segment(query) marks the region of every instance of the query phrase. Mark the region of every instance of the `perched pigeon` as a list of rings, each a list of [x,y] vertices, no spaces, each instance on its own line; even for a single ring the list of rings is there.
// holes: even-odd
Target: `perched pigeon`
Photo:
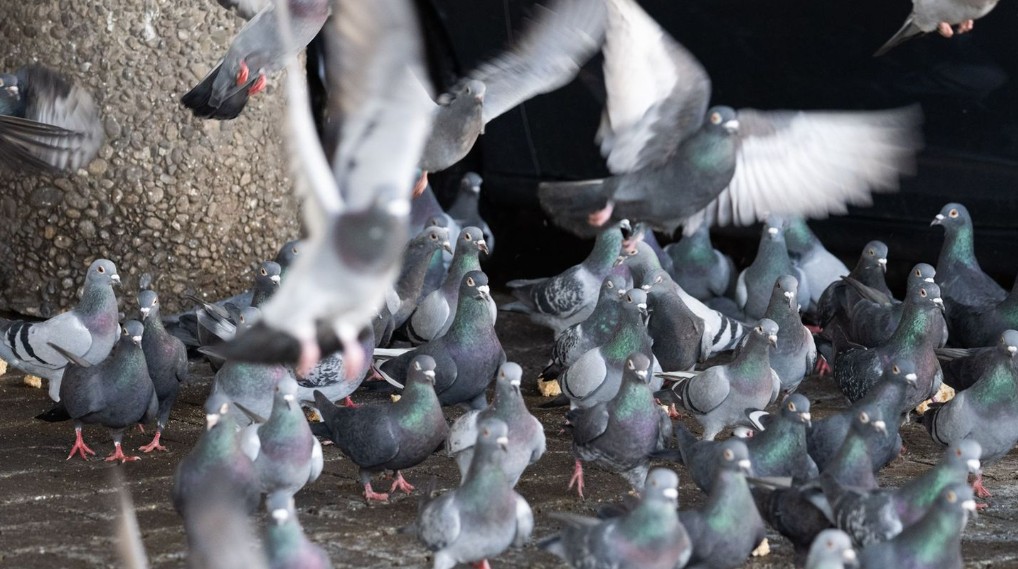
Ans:
[[[650,295],[657,295],[663,292],[677,297],[683,305],[703,322],[703,337],[701,341],[704,351],[701,357],[705,359],[718,353],[734,349],[749,332],[750,327],[720,312],[709,307],[689,294],[661,269],[650,271],[646,276],[647,283],[643,286],[648,289]],[[674,300],[668,300],[664,304],[672,304]],[[668,350],[668,346],[660,347]],[[658,324],[652,324],[656,329]],[[655,300],[654,305],[660,304]],[[679,332],[679,336],[686,335]],[[664,334],[665,338],[671,334]],[[679,349],[673,346],[672,350]]]
[[[961,34],[972,30],[975,20],[987,15],[996,5],[998,0],[913,0],[912,9],[901,28],[884,44],[874,53],[874,57],[878,57],[911,38],[929,33],[935,30],[943,36],[949,38],[956,33]],[[952,27],[958,25],[957,31]]]
[[[161,434],[168,422],[170,412],[177,398],[180,385],[188,379],[188,362],[186,349],[181,341],[166,331],[161,320],[158,294],[152,290],[144,290],[139,294],[138,301],[144,329],[142,340],[142,346],[149,374],[152,380],[159,403],[156,433],[151,443],[140,448],[144,452],[150,452],[154,450],[168,450],[159,443]]]
[[[140,457],[125,455],[120,444],[126,428],[155,418],[158,410],[158,400],[149,375],[141,345],[144,328],[140,321],[130,320],[124,323],[123,333],[107,358],[95,365],[52,342],[48,346],[69,362],[64,373],[66,381],[61,384],[59,401],[54,409],[37,417],[46,421],[70,419],[74,420],[76,440],[67,459],[78,453],[87,460],[86,454],[96,454],[84,443],[81,432],[83,424],[101,424],[109,429],[114,442],[115,452],[106,457],[107,462],[119,460],[123,462],[138,460]]]
[[[866,286],[848,277],[845,281],[857,292],[860,298],[849,311],[849,338],[852,343],[867,347],[879,346],[889,341],[901,320],[904,312],[905,304]],[[908,275],[906,290],[926,284],[935,282],[935,269],[926,263],[918,263]],[[933,343],[937,347],[943,346],[947,339],[946,321],[942,315],[933,315],[940,323],[931,325],[932,333],[940,333],[939,340]]]
[[[10,168],[39,172],[72,173],[87,166],[95,157],[103,143],[105,133],[96,103],[87,91],[71,82],[59,73],[38,65],[21,68],[13,74],[0,73],[0,163]]]
[[[289,508],[281,507],[271,510],[270,514],[272,519],[268,524],[266,532],[265,546],[269,569],[331,569],[332,565],[326,552],[307,538],[293,508],[291,503]]]
[[[601,283],[609,275],[620,252],[624,240],[630,236],[632,229],[628,221],[623,220],[604,229],[598,234],[593,248],[584,261],[555,276],[545,278],[512,280],[507,283],[517,301],[501,307],[502,309],[523,312],[530,315],[531,319],[537,323],[551,328],[557,335],[570,326],[586,319],[593,311]]]
[[[766,429],[745,440],[755,476],[766,477],[790,477],[795,484],[803,483],[819,476],[818,467],[807,452],[807,431],[811,425],[810,401],[803,395],[794,393],[782,400],[779,413],[766,422]]]
[[[791,275],[798,281],[796,300],[797,306],[808,306],[810,298],[809,284],[801,268],[794,267],[785,244],[784,221],[770,215],[764,227],[757,254],[750,266],[740,273],[736,284],[735,299],[740,308],[744,310],[746,317],[755,320],[764,317],[771,297],[775,281],[782,275]]]
[[[844,346],[850,330],[850,313],[853,306],[860,298],[859,293],[847,283],[844,278],[829,285],[822,293],[817,303],[817,320],[822,329],[821,336],[836,346]],[[885,281],[888,248],[882,241],[870,241],[864,248],[856,265],[847,276],[891,298],[892,294]]]
[[[611,274],[603,280],[597,302],[589,317],[563,330],[555,339],[551,360],[541,373],[541,379],[556,379],[563,371],[576,362],[578,358],[588,351],[608,342],[618,326],[623,304],[623,299],[628,287],[625,276],[619,274]]]
[[[458,305],[455,318],[446,333],[423,345],[384,362],[378,369],[384,375],[401,383],[410,369],[414,358],[420,355],[430,356],[436,363],[435,391],[442,405],[466,404],[473,409],[481,409],[486,406],[485,393],[500,366],[507,360],[496,333],[489,308],[490,299],[487,275],[480,271],[469,271],[462,279],[458,295]]]
[[[260,307],[278,290],[281,280],[282,269],[280,265],[273,261],[264,261],[256,272],[254,288],[250,303],[251,307]]]
[[[553,517],[565,524],[560,533],[540,542],[539,546],[563,559],[573,567],[588,569],[671,569],[684,566],[691,554],[692,544],[677,515],[678,501],[678,477],[673,471],[662,468],[655,468],[649,472],[639,503],[622,517],[600,520],[574,514],[552,513]]]
[[[465,478],[473,458],[479,425],[489,418],[498,418],[507,424],[510,444],[509,450],[503,461],[503,469],[512,486],[516,485],[524,470],[530,465],[536,463],[545,452],[545,436],[543,426],[527,409],[520,391],[522,368],[514,362],[507,362],[501,366],[497,375],[495,393],[491,404],[483,410],[472,410],[459,417],[451,428],[446,447],[449,454],[454,457],[459,468],[462,482]]]
[[[393,316],[393,324],[395,328],[400,328],[409,320],[412,314],[424,297],[425,281],[429,268],[434,260],[441,257],[442,251],[452,252],[448,231],[445,227],[428,226],[409,242],[404,253],[400,273],[395,284],[395,290],[400,301],[399,308]]]
[[[569,485],[570,490],[576,484],[579,497],[583,497],[584,483],[582,462],[593,462],[623,476],[634,489],[642,488],[646,481],[650,456],[665,447],[672,434],[672,426],[666,412],[655,403],[652,392],[647,384],[650,359],[639,353],[635,353],[626,360],[625,369],[617,393],[609,400],[590,407],[577,407],[566,415],[572,427],[573,437],[572,451],[576,459],[574,472]]]
[[[1011,359],[1018,351],[1018,330],[1003,330],[994,345],[983,348],[963,349],[956,349],[946,348],[937,350],[937,356],[940,361],[944,374],[944,383],[957,391],[961,391],[969,388],[990,369],[997,365],[999,359]]]
[[[731,363],[714,366],[689,379],[675,384],[671,389],[679,398],[682,404],[704,428],[703,439],[712,440],[727,426],[747,423],[746,410],[762,409],[777,399],[781,388],[780,379],[770,366],[769,348],[777,342],[778,327],[772,320],[764,319],[750,332],[747,340]]]
[[[803,274],[811,296],[808,305],[803,305],[803,310],[811,313],[815,311],[821,295],[828,286],[845,276],[850,272],[843,262],[828,251],[809,227],[803,217],[793,216],[787,220],[785,231],[785,240],[788,253],[795,267]]]
[[[82,295],[77,306],[71,310],[40,322],[0,319],[0,358],[22,371],[47,379],[49,383],[48,394],[55,401],[60,401],[61,377],[69,361],[49,345],[56,344],[63,350],[83,359],[90,364],[97,364],[108,357],[120,333],[117,300],[111,286],[121,283],[115,264],[108,260],[100,259],[93,262],[86,273]]]
[[[387,500],[389,495],[399,489],[409,493],[415,488],[405,481],[400,471],[420,464],[443,444],[449,432],[440,404],[435,394],[436,364],[434,359],[426,355],[413,358],[401,398],[393,404],[368,405],[359,407],[338,407],[326,399],[320,392],[315,394],[316,407],[322,414],[323,422],[311,424],[313,434],[328,438],[360,468],[359,479],[364,488],[366,500]],[[388,494],[374,492],[371,485],[371,475],[386,470],[395,471],[396,477]]]
[[[712,337],[707,335],[704,320],[695,314],[675,291],[670,280],[658,271],[651,276],[652,281],[647,289],[647,300],[649,319],[647,324],[648,332],[653,340],[653,353],[663,370],[672,371],[680,371],[691,370],[698,363],[705,360],[710,353]],[[660,276],[659,283],[653,280]]]
[[[800,306],[797,300],[798,284],[794,276],[782,275],[776,279],[764,317],[774,321],[778,326],[777,343],[770,351],[770,365],[781,381],[782,391],[793,392],[799,385],[815,368],[817,361],[817,351],[813,335],[802,323],[799,313]]]
[[[603,63],[607,96],[605,114],[597,137],[613,176],[602,180],[542,183],[537,192],[542,207],[555,223],[580,235],[615,218],[643,221],[671,236],[680,224],[690,234],[700,223],[751,224],[766,214],[821,216],[845,211],[848,204],[869,204],[871,191],[895,190],[899,174],[909,171],[919,144],[917,132],[919,113],[916,108],[873,112],[816,112],[736,110],[726,107],[706,108],[711,97],[710,79],[696,58],[676,42],[633,0],[612,0],[608,4]]]
[[[693,547],[693,553],[686,567],[700,569],[733,569],[742,565],[752,552],[765,537],[764,523],[754,504],[746,476],[753,471],[744,442],[736,439],[724,441],[720,456],[720,463],[711,492],[706,503],[699,509],[679,512],[680,521],[686,529]]]
[[[479,199],[482,180],[481,176],[474,172],[467,172],[460,181],[459,188],[454,201],[450,206],[447,213],[460,227],[473,226],[480,228],[489,249],[489,254],[493,254],[495,247],[494,236],[486,221],[480,216],[479,207]]]
[[[192,111],[197,117],[224,120],[237,118],[251,96],[265,89],[268,74],[279,72],[291,57],[306,46],[320,31],[329,15],[330,2],[326,0],[287,0],[288,18],[286,36],[280,31],[281,23],[276,2],[268,2],[235,36],[225,56],[205,78],[181,98],[181,103]]]
[[[857,556],[849,536],[839,529],[829,529],[818,534],[812,544],[805,562],[805,569],[852,569],[857,566],[856,562]]]
[[[532,510],[524,498],[514,491],[503,469],[503,465],[509,443],[507,426],[501,420],[492,418],[480,423],[474,457],[465,479],[459,487],[422,503],[414,527],[417,537],[426,547],[434,552],[433,569],[450,569],[460,562],[480,562],[500,554],[509,547],[521,547],[529,540],[534,523]]]
[[[701,301],[734,294],[736,274],[734,263],[730,257],[713,248],[710,238],[709,227],[703,223],[694,231],[684,236],[677,242],[663,248],[673,261],[674,271],[670,274],[678,284],[691,295]]]

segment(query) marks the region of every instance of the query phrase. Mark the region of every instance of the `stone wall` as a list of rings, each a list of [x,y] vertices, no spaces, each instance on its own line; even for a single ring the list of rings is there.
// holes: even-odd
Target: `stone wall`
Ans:
[[[122,307],[134,306],[138,275],[151,271],[163,299],[164,312],[179,307],[181,294],[198,291],[217,298],[247,287],[256,263],[273,255],[280,244],[298,235],[299,223],[282,147],[283,90],[278,77],[232,122],[196,120],[177,100],[212,68],[244,21],[209,0],[91,0],[83,3],[60,0],[0,0],[0,36],[3,40],[0,69],[12,71],[33,62],[60,70],[91,91],[103,113],[107,140],[97,159],[85,171],[66,177],[0,172],[0,309],[46,316],[74,304],[86,266],[99,255],[116,261],[124,282]]]

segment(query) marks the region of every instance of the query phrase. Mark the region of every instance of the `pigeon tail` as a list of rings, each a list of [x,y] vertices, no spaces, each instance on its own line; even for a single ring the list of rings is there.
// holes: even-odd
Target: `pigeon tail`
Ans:
[[[914,24],[913,17],[910,15],[901,28],[884,44],[874,53],[873,57],[880,57],[895,47],[917,36],[925,34],[924,32]]]

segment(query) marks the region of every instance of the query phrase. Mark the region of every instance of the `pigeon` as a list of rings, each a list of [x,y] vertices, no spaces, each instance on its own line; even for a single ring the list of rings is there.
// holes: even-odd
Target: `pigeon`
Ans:
[[[776,279],[764,317],[774,321],[778,326],[777,342],[770,350],[770,366],[777,374],[781,382],[782,391],[793,392],[808,374],[813,372],[817,362],[817,350],[812,333],[803,325],[799,313],[800,306],[797,301],[798,285],[796,278],[790,275],[782,275]]]
[[[310,426],[315,435],[328,438],[360,468],[359,479],[364,488],[366,500],[384,501],[398,488],[409,494],[415,488],[403,478],[401,471],[421,463],[443,444],[449,432],[440,404],[435,394],[436,362],[429,355],[418,355],[411,363],[401,398],[393,404],[368,405],[357,407],[337,407],[318,391],[315,395],[315,405],[322,415],[323,421]],[[371,475],[386,470],[395,471],[396,476],[389,493],[377,493],[372,490]]]
[[[1018,329],[1018,278],[1007,297],[998,303],[976,309],[960,311],[952,320],[951,338],[952,344],[968,348],[975,348],[993,345],[1004,331],[1010,329]]]
[[[798,485],[787,486],[780,483],[768,485],[766,480],[757,479],[752,490],[753,496],[758,512],[768,524],[792,543],[796,566],[800,566],[808,556],[810,548],[820,536],[834,527],[826,512],[816,505],[813,501],[822,501],[821,491],[815,482]],[[845,539],[850,543],[850,539],[846,535]],[[842,567],[836,563],[834,567]]]
[[[600,285],[611,272],[615,262],[619,255],[623,242],[631,236],[632,228],[626,219],[604,229],[598,234],[593,249],[582,262],[567,269],[558,275],[545,278],[512,280],[506,283],[517,301],[503,306],[503,310],[519,311],[528,314],[534,322],[552,329],[557,335],[570,326],[584,320],[593,312]]]
[[[450,235],[458,235],[465,226],[461,226],[443,209],[430,185],[424,188],[420,193],[415,193],[411,201],[410,222],[410,235],[416,235],[428,227],[434,225],[446,228]]]
[[[711,492],[706,503],[699,510],[679,511],[680,521],[686,529],[693,547],[692,555],[686,567],[697,569],[733,569],[742,565],[752,552],[765,537],[764,523],[754,504],[746,476],[752,473],[752,466],[745,445],[741,440],[731,439],[724,442],[720,455],[720,463]]]
[[[615,261],[617,266],[624,263],[629,269],[633,279],[634,285],[641,288],[647,286],[650,282],[649,275],[658,270],[665,270],[658,256],[650,245],[638,237],[634,237],[625,243],[619,256]]]
[[[582,65],[595,54],[601,45],[604,32],[604,9],[602,3],[583,0],[557,0],[548,6],[533,5],[537,14],[520,39],[509,49],[477,66],[433,103],[426,99],[433,107],[434,125],[419,163],[422,173],[416,188],[423,188],[427,183],[427,172],[445,169],[460,161],[471,149],[487,123],[535,96],[553,91],[569,83],[579,72]]]
[[[494,254],[495,244],[493,232],[486,222],[481,216],[479,210],[479,200],[481,185],[483,181],[480,175],[474,172],[466,172],[460,182],[457,194],[447,213],[461,227],[472,226],[480,228],[489,249],[489,254]]]
[[[979,457],[982,451],[981,446],[974,440],[964,439],[950,444],[938,463],[921,475],[909,481],[899,489],[892,491],[893,500],[899,518],[906,527],[918,522],[934,503],[945,488],[953,484],[966,485],[969,474],[978,475],[981,471],[981,464]]]
[[[642,289],[633,289],[626,292],[622,299],[622,312],[619,317],[619,323],[606,343],[582,354],[559,378],[561,388],[573,407],[590,407],[611,400],[617,392],[623,376],[627,358],[636,353],[642,354],[649,361],[653,361],[652,343],[644,322],[647,311],[646,294]],[[659,383],[659,379],[647,378]]]
[[[297,399],[301,405],[314,405],[314,391],[319,390],[331,401],[345,400],[345,405],[353,405],[350,395],[363,383],[371,368],[370,360],[365,360],[360,370],[351,378],[345,368],[345,361],[342,352],[335,352],[321,360],[312,370],[302,377],[297,377]],[[374,333],[371,327],[366,327],[359,337],[362,349],[369,355],[373,354],[375,348]]]
[[[864,491],[874,490],[878,487],[870,449],[874,446],[873,441],[886,435],[887,425],[879,408],[873,404],[856,404],[853,408],[853,416],[848,432],[835,455],[822,470],[821,479],[830,485]],[[826,487],[823,493],[827,494]]]
[[[98,364],[109,355],[120,334],[117,300],[111,286],[120,284],[120,277],[113,262],[100,258],[89,265],[81,298],[77,306],[69,311],[40,322],[0,319],[0,358],[23,372],[47,379],[49,383],[48,394],[55,401],[60,401],[61,377],[70,360],[49,345],[53,344],[91,364]]]
[[[908,40],[935,31],[950,39],[955,33],[962,34],[972,30],[974,21],[988,14],[996,5],[998,0],[913,0],[912,10],[899,30],[874,53],[874,57],[879,57]],[[957,31],[952,27],[957,25]]]
[[[1013,357],[1013,353],[1018,352],[1018,330],[1004,330],[994,345],[983,348],[961,349],[946,348],[937,350],[937,356],[941,364],[944,375],[944,383],[957,391],[961,391],[969,388],[990,369],[997,365],[999,359]]]
[[[744,310],[746,317],[755,320],[764,318],[776,279],[782,275],[792,275],[798,282],[796,301],[798,306],[808,306],[810,298],[809,284],[801,268],[794,267],[785,244],[784,223],[780,218],[769,216],[764,228],[757,254],[752,263],[740,273],[736,284],[735,299],[740,308]]]
[[[124,323],[122,335],[107,358],[95,365],[53,342],[48,343],[50,348],[69,362],[64,373],[66,381],[61,384],[59,401],[53,409],[37,417],[46,421],[57,421],[69,419],[74,421],[76,439],[67,460],[78,454],[87,461],[87,454],[96,454],[84,443],[81,432],[83,424],[100,424],[108,428],[114,441],[114,452],[106,457],[107,462],[119,461],[124,462],[139,460],[137,456],[124,455],[121,445],[122,437],[128,427],[156,418],[158,402],[152,381],[149,375],[141,345],[144,328],[140,321],[130,320]]]
[[[672,425],[667,413],[656,404],[647,380],[651,361],[644,354],[635,353],[627,358],[620,386],[611,399],[589,407],[578,407],[570,411],[567,416],[573,435],[572,453],[576,459],[574,472],[569,484],[569,490],[576,484],[578,494],[582,499],[584,489],[583,462],[593,462],[621,475],[635,489],[643,488],[647,476],[650,456],[656,451],[662,450],[672,435]]]
[[[766,429],[745,440],[755,476],[764,477],[789,477],[794,484],[800,484],[816,478],[819,474],[818,467],[808,453],[807,446],[807,432],[811,425],[810,402],[804,395],[793,393],[781,401],[780,412],[767,420]]]
[[[888,567],[898,567],[905,569],[961,568],[963,564],[961,552],[961,539],[970,514],[975,512],[976,506],[971,489],[964,484],[954,484],[944,490],[935,504],[921,520],[906,528],[892,539],[865,547],[858,554],[859,566],[865,569],[874,569]]]
[[[1015,355],[1018,351],[1015,345],[1017,339],[1015,333],[1006,333],[992,356],[993,364],[984,368],[981,375],[968,389],[956,393],[955,397],[941,406],[935,407],[922,416],[921,420],[937,443],[945,445],[964,439],[973,439],[981,445],[982,451],[980,458],[984,464],[992,464],[1008,453],[1018,441],[1018,427],[1013,415],[1018,401],[1018,369],[1015,362]],[[979,497],[987,497],[991,494],[983,487],[981,474],[973,487]]]
[[[287,242],[282,246],[273,260],[280,268],[280,283],[285,278],[286,272],[300,254],[304,244],[302,240],[292,240]]]
[[[90,93],[57,72],[39,65],[33,65],[20,69],[12,74],[0,73],[0,162],[8,168],[26,171],[71,174],[87,166],[94,159],[104,142],[105,132],[97,105]]]
[[[672,390],[679,398],[682,405],[704,429],[703,438],[711,441],[727,426],[747,423],[746,410],[762,409],[776,400],[781,388],[780,380],[769,364],[769,348],[777,343],[778,325],[771,320],[762,319],[750,333],[746,342],[731,362],[710,367],[692,378],[679,382],[672,386]]]
[[[268,524],[264,543],[267,557],[269,569],[331,569],[332,565],[327,554],[324,549],[310,541],[305,534],[291,503],[289,508],[281,507],[272,510],[270,514],[272,519]]]
[[[803,275],[810,292],[810,302],[804,306],[804,310],[811,313],[815,312],[820,297],[827,287],[850,273],[843,262],[828,251],[809,227],[803,217],[793,216],[788,219],[785,229],[785,241],[788,252],[793,264]]]
[[[560,533],[539,542],[539,547],[563,559],[572,567],[590,569],[671,569],[684,566],[691,554],[692,544],[677,515],[678,501],[678,477],[673,471],[663,468],[655,468],[649,472],[639,503],[630,511],[622,516],[605,520],[600,520],[570,513],[553,513],[551,516],[565,524]]]
[[[660,270],[650,275],[651,281],[647,289],[647,299],[649,318],[647,326],[648,332],[653,340],[653,353],[663,370],[672,371],[692,370],[696,364],[707,359],[712,347],[712,336],[707,334],[704,320],[691,310],[674,290],[677,286]]]
[[[869,204],[872,191],[894,191],[899,175],[910,171],[919,145],[917,107],[873,112],[824,112],[735,110],[725,106],[706,108],[711,97],[710,78],[693,55],[675,41],[633,0],[608,1],[603,64],[607,96],[605,112],[597,138],[612,176],[601,180],[542,183],[538,189],[539,203],[554,223],[579,235],[589,235],[592,229],[621,218],[645,223],[671,236],[680,224],[690,234],[701,223],[748,225],[768,214],[820,216],[845,212],[848,204]]]
[[[588,351],[608,342],[618,325],[623,305],[623,299],[628,287],[625,276],[618,274],[609,274],[602,282],[598,299],[593,311],[586,319],[567,328],[556,336],[551,360],[540,374],[540,379],[556,379],[566,369],[575,363],[579,357]]]
[[[934,283],[925,283],[909,291],[900,323],[887,343],[873,348],[852,348],[836,355],[833,375],[841,390],[850,401],[856,401],[863,397],[877,382],[891,361],[909,360],[914,367],[917,378],[916,387],[910,388],[905,404],[907,408],[913,408],[937,393],[942,382],[943,374],[934,351],[940,340],[943,322],[938,318],[944,308],[939,287]]]
[[[940,285],[945,304],[949,327],[954,329],[955,319],[968,311],[994,305],[1004,300],[1007,296],[1007,292],[981,269],[974,253],[974,230],[972,221],[967,209],[963,205],[956,203],[947,203],[932,221],[930,225],[941,225],[945,231],[945,238],[937,261],[935,281]]]
[[[274,393],[279,382],[292,376],[291,370],[282,364],[268,364],[229,360],[219,369],[214,378],[206,406],[207,411],[213,411],[207,405],[214,400],[213,396],[220,394],[230,401],[242,405],[256,416],[268,417],[272,410]],[[229,411],[240,425],[245,426],[253,422],[250,416],[239,413],[233,405]]]
[[[486,407],[485,392],[500,366],[506,362],[506,357],[496,333],[489,308],[490,299],[487,275],[480,271],[470,271],[463,277],[460,285],[456,315],[448,331],[434,340],[386,361],[377,370],[398,383],[402,382],[411,367],[413,359],[419,355],[431,356],[437,363],[435,382],[435,391],[442,405],[465,404],[474,410]]]
[[[192,111],[196,117],[223,120],[235,119],[242,111],[251,96],[266,88],[267,75],[280,71],[289,59],[302,49],[319,33],[330,13],[328,0],[287,0],[288,15],[286,36],[280,31],[281,23],[276,2],[267,2],[263,8],[246,23],[233,39],[227,52],[214,69],[193,88],[181,98],[181,103]]]
[[[682,237],[678,242],[665,246],[664,251],[672,258],[674,270],[671,275],[678,284],[691,295],[702,302],[712,298],[733,295],[736,273],[734,263],[730,257],[715,249],[710,240],[709,226],[702,224],[694,231]]]
[[[677,449],[667,449],[654,453],[653,457],[659,459],[673,460],[686,466],[692,480],[697,487],[707,494],[711,493],[722,450],[724,441],[706,440],[700,440],[680,421],[674,421],[673,428],[677,444]],[[756,431],[740,426],[733,430],[733,437],[746,438]]]
[[[267,420],[261,424],[255,423],[245,429],[241,443],[243,451],[251,458],[263,493],[267,494],[266,505],[271,512],[280,507],[288,508],[294,494],[307,484],[316,480],[323,470],[323,457],[321,445],[313,435],[299,403],[296,398],[297,384],[291,376],[278,381],[271,412]]]
[[[500,554],[511,546],[519,548],[529,541],[534,523],[532,510],[524,498],[514,491],[502,467],[509,443],[507,425],[498,419],[490,418],[480,423],[474,457],[464,481],[458,488],[422,502],[412,528],[421,542],[434,553],[433,569],[450,569],[461,562],[472,562],[482,566],[487,564],[486,559]]]
[[[860,298],[849,311],[849,338],[852,343],[867,347],[879,346],[889,341],[901,320],[905,304],[866,286],[849,277],[845,281],[857,292]],[[935,271],[933,267],[923,262],[915,266],[909,274],[907,281],[906,290],[926,284],[935,282]],[[934,318],[940,322],[931,325],[932,333],[939,333],[939,340],[932,343],[937,347],[942,347],[947,339],[947,325],[943,315],[934,314]]]
[[[496,380],[495,394],[490,405],[483,410],[469,411],[457,419],[450,430],[446,450],[455,459],[460,471],[462,484],[465,479],[473,458],[479,424],[490,418],[496,418],[506,423],[510,442],[508,453],[503,460],[503,470],[514,488],[525,469],[539,460],[544,453],[546,448],[543,425],[527,409],[520,390],[523,369],[515,362],[507,362],[500,367]]]
[[[295,57],[289,57],[287,80],[290,148],[301,188],[307,188],[308,199],[303,208],[308,235],[301,255],[295,260],[281,289],[263,306],[263,319],[221,349],[223,356],[266,362],[296,362],[299,374],[307,373],[329,347],[342,346],[351,375],[366,357],[356,338],[377,314],[398,274],[402,251],[408,238],[409,184],[430,126],[430,110],[408,90],[424,76],[422,39],[415,9],[406,0],[382,0],[365,4],[339,3],[324,34],[343,57],[330,59],[327,71],[330,83],[328,109],[331,121],[325,130],[326,146],[336,145],[331,171],[313,126]],[[282,25],[283,37],[290,30]]]
[[[156,432],[151,442],[139,449],[146,453],[156,450],[167,451],[166,447],[160,444],[161,434],[168,422],[171,409],[176,401],[181,384],[187,382],[189,369],[186,348],[180,340],[167,332],[162,323],[158,295],[154,290],[142,290],[138,297],[139,309],[144,327],[142,346],[149,374],[152,380],[159,405]]]
[[[847,435],[854,417],[865,408],[872,407],[877,409],[882,417],[887,419],[885,430],[887,436],[867,439],[870,444],[869,455],[875,473],[899,455],[902,447],[899,429],[906,413],[913,408],[908,406],[908,396],[918,380],[914,365],[909,359],[896,359],[886,366],[880,379],[866,395],[850,408],[824,417],[814,422],[807,432],[808,452],[822,472],[836,455]]]
[[[850,313],[853,306],[860,298],[859,293],[847,283],[844,278],[833,283],[824,289],[817,303],[817,320],[822,329],[820,336],[840,347],[845,345],[847,336],[850,332]],[[885,281],[888,248],[882,241],[870,241],[864,248],[856,265],[847,276],[891,298],[892,294]]]
[[[419,344],[433,340],[446,332],[451,325],[456,315],[458,294],[465,275],[470,272],[481,270],[479,256],[481,252],[489,252],[480,229],[473,227],[467,227],[462,230],[458,236],[452,263],[440,289],[433,292],[421,300],[410,318],[407,331],[409,337],[413,343]],[[492,300],[491,305],[493,323],[495,318],[495,306]]]
[[[808,555],[805,562],[805,569],[853,569],[857,566],[856,562],[857,556],[849,536],[841,530],[835,529],[828,529],[819,533],[809,549]]]
[[[249,306],[260,307],[278,290],[281,280],[282,269],[280,265],[273,261],[264,261],[257,272],[255,278],[255,282]]]
[[[689,310],[703,321],[703,345],[708,348],[704,355],[704,359],[722,352],[734,349],[748,333],[751,328],[743,323],[707,306],[687,293],[683,288],[676,283],[660,268],[647,274],[645,287],[649,287],[650,294],[660,294],[655,289],[661,288],[663,291],[678,297]]]
[[[424,297],[425,281],[429,267],[436,258],[440,259],[443,251],[452,252],[447,228],[431,225],[423,230],[409,242],[403,255],[402,267],[395,285],[395,290],[400,301],[399,308],[393,316],[393,326],[399,328],[405,324]]]

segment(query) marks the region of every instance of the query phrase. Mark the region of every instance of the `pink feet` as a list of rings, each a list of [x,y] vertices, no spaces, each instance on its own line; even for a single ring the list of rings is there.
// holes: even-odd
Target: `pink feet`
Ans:
[[[383,502],[388,501],[389,494],[385,493],[378,493],[374,492],[370,483],[370,482],[364,485],[364,494],[365,498],[369,503],[372,501],[381,501]]]
[[[343,400],[342,404],[344,407],[353,408],[358,408],[362,406],[361,404],[357,404],[353,402],[350,396],[348,396]]]
[[[245,61],[241,60],[239,64],[239,67],[236,78],[236,85],[239,86],[246,84],[249,78],[249,69]]]
[[[389,495],[395,493],[397,489],[401,490],[405,493],[410,495],[416,488],[404,479],[400,471],[396,471],[396,476],[389,491]]]
[[[973,29],[974,25],[974,20],[970,19],[961,23],[958,28],[957,33],[961,34],[969,32]]]
[[[804,324],[804,326],[811,334],[816,335],[822,334],[823,328],[817,325]]]
[[[479,562],[472,563],[472,567],[475,569],[492,569],[487,559],[485,559]]]
[[[145,453],[149,453],[156,450],[165,452],[169,450],[164,446],[159,443],[160,439],[161,433],[158,429],[153,439],[149,444],[142,446],[138,449]]]
[[[424,170],[421,174],[414,186],[412,195],[414,199],[415,198],[419,197],[425,190],[428,184],[428,171]]]
[[[832,369],[826,359],[822,356],[818,356],[817,362],[815,366],[814,372],[821,377],[830,375],[832,373]]]
[[[572,489],[574,483],[577,487],[578,494],[581,499],[584,498],[583,491],[584,487],[583,468],[580,460],[576,458],[574,470],[567,489]]]
[[[71,459],[76,453],[80,453],[83,460],[88,460],[86,454],[95,455],[96,453],[84,443],[80,427],[75,429],[76,440],[67,458],[67,460]]]
[[[115,452],[109,455],[105,459],[106,462],[113,462],[118,460],[123,463],[140,460],[140,456],[128,456],[123,453],[121,443],[115,441]]]
[[[613,212],[613,204],[610,202],[603,208],[588,215],[588,223],[593,226],[598,227],[602,226],[610,219]]]
[[[987,498],[993,495],[984,487],[983,482],[983,478],[982,473],[976,474],[975,480],[972,485],[972,488],[975,495],[980,498]]]
[[[952,28],[951,24],[947,22],[940,22],[937,27],[938,32],[943,36],[950,39],[955,33],[962,34],[970,32],[974,27],[974,20],[970,19],[959,24],[956,31]]]
[[[306,377],[318,363],[321,357],[321,351],[316,341],[313,337],[311,340],[301,340],[301,351],[295,372],[301,377]]]
[[[344,358],[343,373],[346,380],[354,380],[358,375],[360,370],[363,370],[366,357],[365,351],[355,337],[350,339],[341,339],[343,347],[343,360]]]
[[[267,80],[265,75],[262,71],[254,82],[248,89],[248,95],[253,96],[258,93],[264,90],[267,84]]]

